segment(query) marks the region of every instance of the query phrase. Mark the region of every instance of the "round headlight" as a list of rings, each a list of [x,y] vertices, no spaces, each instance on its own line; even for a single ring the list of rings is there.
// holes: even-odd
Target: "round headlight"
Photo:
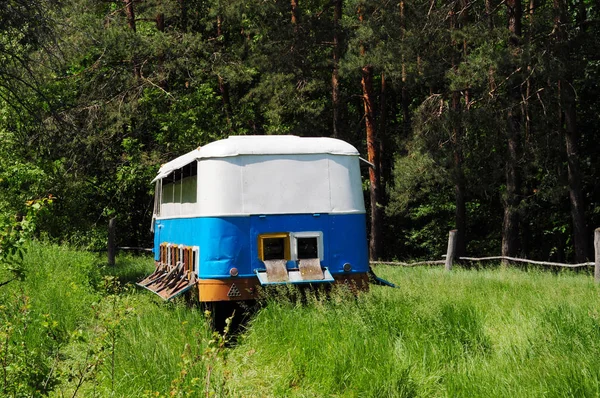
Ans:
[[[238,276],[238,272],[239,273],[238,269],[234,267],[235,268],[231,268],[229,272],[230,274],[230,276],[234,277]]]
[[[350,263],[345,263],[343,266],[343,270],[346,272],[350,272],[352,269],[352,267]]]

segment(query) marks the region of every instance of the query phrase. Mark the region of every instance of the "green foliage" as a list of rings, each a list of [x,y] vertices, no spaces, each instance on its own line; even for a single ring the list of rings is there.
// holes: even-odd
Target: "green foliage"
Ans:
[[[36,200],[27,201],[25,205],[26,213],[24,216],[17,215],[14,220],[0,213],[0,271],[7,271],[12,274],[12,278],[6,281],[1,282],[0,286],[7,284],[16,279],[23,279],[25,275],[25,269],[23,263],[24,253],[26,253],[26,242],[34,238],[34,234],[38,229],[38,223],[41,216],[49,211],[49,207],[53,202],[53,198],[51,194],[49,197]]]
[[[393,181],[389,194],[390,202],[386,209],[388,216],[405,216],[410,222],[403,223],[402,238],[406,252],[411,253],[416,256],[439,257],[444,250],[444,242],[448,230],[452,228],[452,223],[440,223],[440,220],[449,219],[454,212],[452,197],[448,194],[451,189],[447,171],[441,167],[427,154],[412,152],[409,156],[396,159],[392,175]]]
[[[334,27],[334,2],[307,0],[297,5],[298,24],[292,24],[290,3],[252,0],[167,2],[155,0],[132,3],[136,20],[128,20],[124,3],[91,1],[17,0],[6,3],[0,14],[0,199],[0,223],[7,226],[16,215],[26,214],[25,202],[54,195],[55,203],[38,220],[34,236],[97,250],[105,244],[107,219],[118,216],[120,245],[149,246],[153,188],[149,183],[162,163],[209,142],[236,134],[293,134],[305,136],[331,136],[333,108],[331,91],[333,36],[337,32],[340,96],[337,111],[339,136],[366,153],[360,69],[366,65],[374,67],[374,108],[381,147],[382,185],[386,186],[385,251],[388,257],[438,255],[447,228],[455,225],[456,185],[463,187],[467,219],[468,252],[497,254],[501,235],[502,208],[507,197],[505,166],[507,155],[507,111],[512,109],[521,115],[519,172],[522,184],[518,194],[523,255],[561,260],[572,256],[568,167],[565,144],[564,87],[571,87],[576,105],[576,150],[585,209],[590,229],[598,220],[597,141],[600,64],[597,59],[600,30],[594,22],[600,11],[595,2],[542,2],[522,17],[522,36],[516,46],[507,27],[508,10],[503,3],[486,10],[486,2],[470,2],[458,12],[458,2],[403,1],[402,16],[398,2],[343,0],[340,22]],[[564,6],[564,23],[554,24],[559,6]]]
[[[54,388],[58,382],[52,371],[53,357],[57,355],[60,342],[56,333],[57,322],[48,315],[43,315],[32,311],[29,296],[17,295],[7,300],[3,299],[0,305],[0,338],[2,342],[0,346],[0,361],[2,373],[0,390],[5,396],[24,397],[45,395]],[[40,334],[36,335],[29,330],[38,328]]]

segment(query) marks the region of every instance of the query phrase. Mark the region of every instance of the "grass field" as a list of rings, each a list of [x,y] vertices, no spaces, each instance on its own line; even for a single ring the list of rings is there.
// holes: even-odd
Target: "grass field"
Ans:
[[[600,289],[588,274],[572,272],[526,271],[510,268],[468,270],[457,268],[448,274],[439,268],[397,268],[378,266],[377,274],[399,285],[397,289],[375,286],[368,292],[355,297],[344,291],[335,291],[326,297],[316,293],[296,301],[297,295],[280,290],[267,298],[232,344],[212,333],[202,310],[183,301],[165,303],[147,291],[137,289],[128,284],[153,268],[151,259],[119,256],[115,270],[103,268],[104,258],[55,246],[32,245],[25,258],[26,279],[0,287],[0,396],[30,396],[34,395],[120,397],[157,396],[310,397],[422,397],[455,396],[471,397],[600,396]],[[0,273],[0,282],[8,278]]]

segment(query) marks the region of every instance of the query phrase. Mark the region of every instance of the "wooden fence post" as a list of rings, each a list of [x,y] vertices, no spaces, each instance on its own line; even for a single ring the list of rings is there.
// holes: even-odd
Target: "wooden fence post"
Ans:
[[[109,220],[108,233],[108,243],[107,247],[108,259],[108,266],[115,266],[116,246],[116,217],[114,217]]]
[[[457,230],[451,230],[449,233],[447,252],[445,263],[445,270],[449,272],[452,268],[453,260],[455,255]]]
[[[595,257],[595,268],[594,275],[595,281],[596,283],[600,283],[600,228],[596,228],[598,229],[595,229],[594,239]]]

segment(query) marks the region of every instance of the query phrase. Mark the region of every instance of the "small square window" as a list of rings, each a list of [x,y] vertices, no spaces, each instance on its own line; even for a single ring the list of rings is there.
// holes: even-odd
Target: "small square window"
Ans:
[[[262,260],[290,260],[290,240],[289,233],[269,233],[265,234],[258,235],[258,257]]]
[[[285,259],[285,238],[267,238],[263,240],[263,256],[264,260],[268,260]]]
[[[318,247],[318,237],[298,237],[297,240],[298,259],[306,259],[319,258]]]
[[[322,261],[324,260],[324,256],[323,233],[320,231],[303,231],[301,232],[295,232],[291,233],[292,251],[292,260],[320,259]]]

